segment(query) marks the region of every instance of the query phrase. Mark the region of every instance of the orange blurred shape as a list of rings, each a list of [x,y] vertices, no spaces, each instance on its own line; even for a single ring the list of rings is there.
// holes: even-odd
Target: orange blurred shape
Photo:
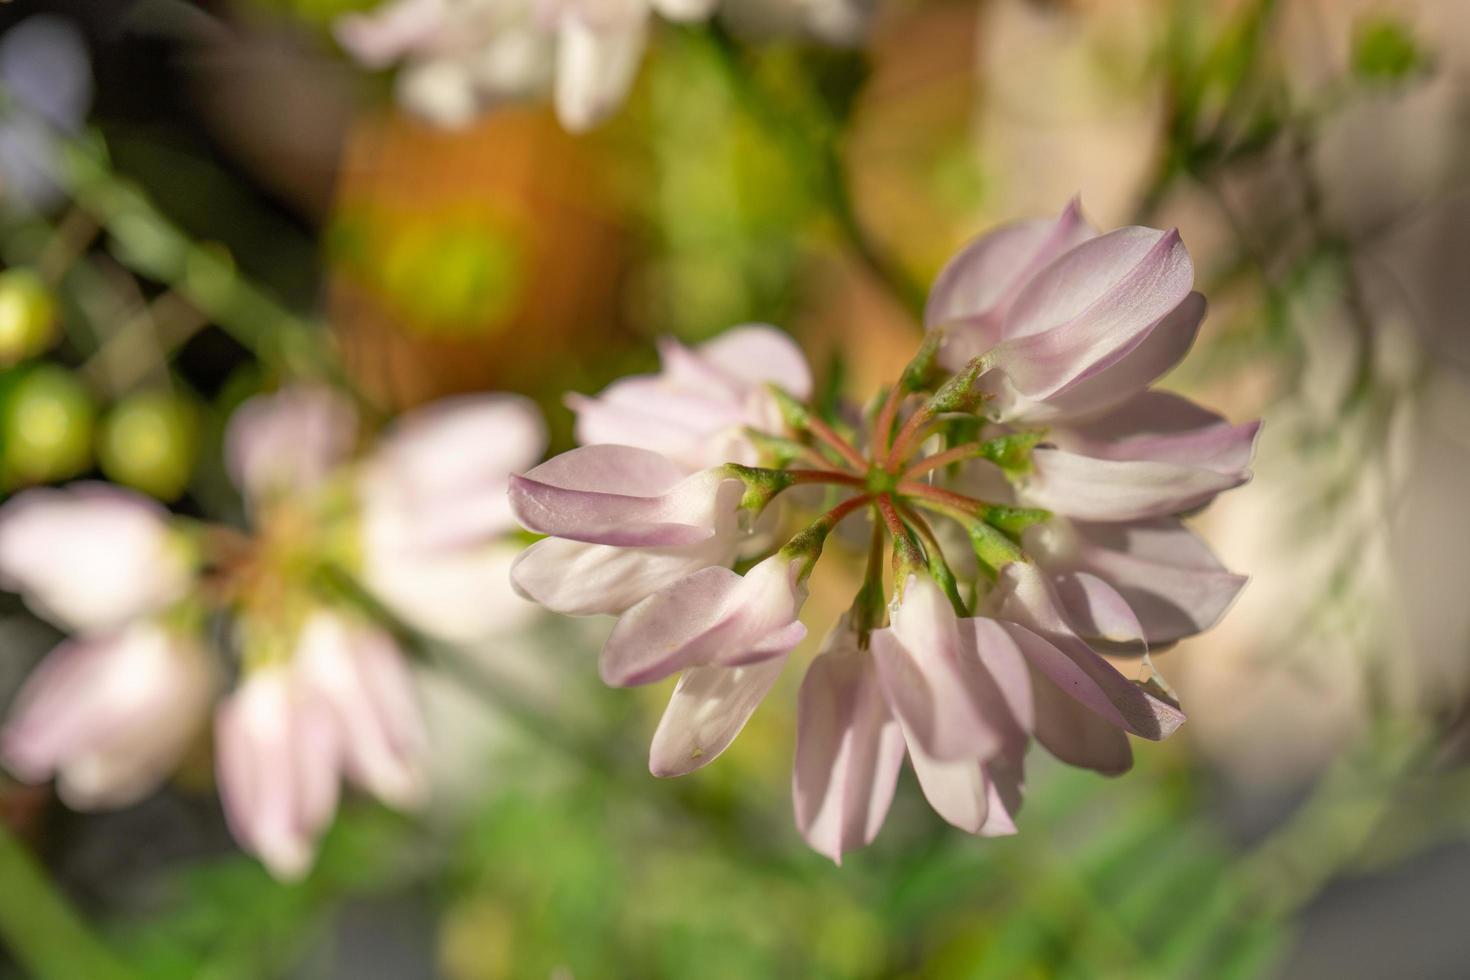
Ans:
[[[400,114],[384,113],[360,118],[349,137],[327,247],[331,265],[329,311],[348,371],[367,393],[393,407],[406,407],[450,393],[487,388],[531,392],[550,383],[583,339],[596,346],[614,332],[619,311],[618,286],[626,257],[626,242],[605,177],[609,170],[596,140],[570,138],[542,109],[506,108],[489,113],[473,127],[456,131],[435,128]]]

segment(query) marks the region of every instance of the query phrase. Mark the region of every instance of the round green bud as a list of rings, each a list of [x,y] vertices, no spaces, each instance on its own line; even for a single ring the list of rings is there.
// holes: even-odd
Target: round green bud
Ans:
[[[150,390],[131,395],[115,404],[104,417],[98,431],[97,452],[101,468],[110,480],[132,487],[164,501],[173,501],[183,493],[192,475],[198,452],[198,411],[189,399],[165,390]]]
[[[41,278],[30,268],[17,267],[0,271],[0,365],[13,365],[34,356],[48,348],[56,338],[57,304],[50,290]]]
[[[73,372],[54,364],[44,364],[27,371],[12,387],[0,413],[0,458],[8,484],[21,484],[59,481],[83,472],[90,466],[94,408],[87,390]]]

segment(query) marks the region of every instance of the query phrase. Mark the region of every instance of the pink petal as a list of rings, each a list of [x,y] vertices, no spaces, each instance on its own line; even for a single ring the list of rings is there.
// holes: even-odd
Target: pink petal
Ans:
[[[1012,765],[1002,756],[989,763],[973,760],[942,761],[927,755],[911,738],[908,742],[909,757],[925,797],[934,809],[946,822],[969,833],[981,836],[1005,836],[1016,832],[1013,816],[1020,806],[1019,763]]]
[[[1206,301],[1200,293],[1191,292],[1180,305],[1162,319],[1135,348],[1108,367],[1082,380],[1067,384],[1041,401],[1022,400],[1000,411],[1000,418],[1022,422],[1040,422],[1093,415],[1129,398],[1163,376],[1181,361],[1193,344],[1206,312]]]
[[[302,629],[295,654],[294,669],[300,671],[307,691],[329,707],[339,734],[348,776],[385,803],[402,808],[418,805],[426,791],[425,755],[427,739],[408,667],[392,638],[380,630],[333,613],[315,613]]]
[[[364,546],[363,566],[357,571],[362,584],[402,622],[427,636],[466,646],[523,629],[539,610],[513,587],[510,576],[523,551],[509,540],[439,551],[395,550],[377,545],[370,536]]]
[[[1007,342],[996,349],[998,363],[1017,392],[1038,400],[1102,371],[1133,350],[1190,295],[1194,269],[1177,233],[1137,227],[1121,229],[1085,242],[1061,256],[1036,276],[1016,300],[1002,330]]]
[[[940,363],[955,371],[971,358],[984,353],[1000,341],[1000,326],[1012,302],[1033,276],[1058,256],[1096,234],[1080,214],[1080,202],[1074,199],[1057,219],[1027,220],[1006,225],[973,239],[945,264],[935,281],[926,304],[924,319],[926,329],[948,326]]]
[[[891,803],[904,753],[903,736],[884,699],[871,656],[856,648],[855,637],[842,623],[828,640],[825,651],[812,662],[801,687],[798,706],[796,748],[792,787],[796,821],[803,836],[814,849],[840,864],[844,852],[870,844],[881,828]]]
[[[1059,446],[1090,457],[1115,460],[1172,463],[1230,475],[1246,473],[1250,465],[1261,422],[1232,425],[1222,417],[1172,393],[1151,390],[1140,393],[1102,415],[1084,422],[1075,422],[1058,429],[1052,437]]]
[[[975,624],[959,620],[939,587],[928,577],[910,576],[901,605],[892,613],[892,626],[871,634],[871,647],[882,688],[893,711],[927,754],[942,760],[990,758],[1015,739],[1015,725],[1006,706],[1006,698],[981,663],[975,648]]]
[[[807,592],[797,577],[801,563],[776,554],[759,563],[742,576],[724,567],[705,568],[638,603],[622,615],[603,648],[600,669],[605,682],[613,686],[631,686],[651,682],[692,666],[711,665],[740,666],[787,653],[805,636],[805,629],[796,618]]]
[[[219,787],[229,825],[242,847],[260,857],[272,874],[283,880],[296,880],[306,873],[313,858],[317,838],[336,810],[341,747],[327,707],[304,694],[288,667],[276,666],[254,672],[217,712],[216,741]]]
[[[1123,729],[1077,700],[1072,694],[1064,692],[1041,668],[1033,668],[1032,687],[1037,718],[1034,733],[1038,741],[1055,757],[1068,764],[1093,770],[1105,775],[1118,775],[1131,768],[1133,759],[1128,739]]]
[[[148,498],[105,483],[77,483],[62,489],[30,489],[15,496],[0,509],[0,586],[22,593],[28,605],[39,614],[65,628],[84,631],[109,630],[164,608],[183,597],[193,582],[194,563],[182,539],[171,529],[166,511]]]
[[[241,491],[256,501],[274,495],[294,493],[313,488],[345,461],[352,449],[357,435],[357,417],[351,402],[331,389],[304,385],[250,398],[232,413],[225,435],[225,460],[232,479]]]
[[[1027,504],[1067,516],[1094,521],[1123,521],[1177,514],[1203,506],[1220,493],[1248,482],[1249,474],[1221,473],[1211,469],[1169,462],[1125,461],[1093,458],[1057,449],[1039,448],[1032,451],[1033,470],[1021,489]]]
[[[775,683],[786,663],[786,656],[780,655],[764,661],[740,667],[707,666],[690,668],[682,673],[652,740],[649,765],[652,774],[659,777],[673,777],[687,774],[712,762],[730,745]]]
[[[1132,643],[1144,639],[1144,630],[1138,618],[1125,599],[1112,585],[1095,575],[1082,571],[1070,571],[1056,576],[1054,584],[1056,592],[1068,619],[1083,636],[1119,644]]]
[[[1199,537],[1173,517],[1123,524],[1073,523],[1077,542],[1067,555],[1056,558],[1058,571],[1073,567],[1096,574],[1114,586],[1137,616],[1148,644],[1164,644],[1207,630],[1221,618],[1248,580],[1228,572]],[[1028,545],[1051,570],[1054,559],[1040,556],[1048,546],[1028,533]]]
[[[771,382],[801,400],[810,397],[812,386],[811,372],[802,349],[789,335],[773,327],[760,324],[751,324],[732,328],[696,348],[697,356],[751,391]]]
[[[511,568],[511,581],[520,594],[555,612],[571,615],[621,614],[636,603],[705,567],[728,564],[733,557],[734,542],[718,538],[687,547],[654,549],[626,548],[547,538],[520,553]]]
[[[1001,570],[996,593],[1002,617],[1008,621],[1007,630],[1030,662],[1063,690],[1107,720],[1143,737],[1157,740],[1169,736],[1184,720],[1183,712],[1134,685],[1087,645],[1060,613],[1057,600],[1039,569],[1025,562],[1014,562]]]
[[[624,446],[601,445],[579,448],[560,455],[522,475],[511,477],[510,502],[517,519],[529,530],[591,543],[638,547],[667,547],[693,544],[711,538],[735,511],[743,486],[717,468],[686,476],[675,464],[655,453]]]
[[[128,805],[152,791],[176,765],[201,727],[217,681],[206,656],[192,641],[151,623],[119,633],[63,643],[45,658],[20,691],[2,735],[5,763],[18,777],[35,782],[57,775],[60,793],[73,808],[90,809]]]

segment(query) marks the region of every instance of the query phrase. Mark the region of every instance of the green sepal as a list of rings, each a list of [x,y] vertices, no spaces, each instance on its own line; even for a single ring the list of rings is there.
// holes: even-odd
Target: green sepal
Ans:
[[[774,497],[794,483],[794,476],[787,470],[745,466],[740,464],[729,463],[724,465],[724,471],[729,477],[740,480],[744,485],[744,492],[738,506],[741,511],[749,514],[752,519],[760,514]]]
[[[989,440],[981,444],[978,451],[979,457],[989,460],[999,466],[1008,473],[1024,472],[1030,469],[1031,462],[1030,453],[1045,436],[1045,432],[1038,430],[1006,434]]]
[[[903,392],[910,393],[925,390],[931,383],[938,352],[942,341],[942,334],[937,331],[930,331],[926,335],[923,343],[901,374],[899,384]]]
[[[790,429],[797,432],[805,432],[809,426],[810,412],[807,406],[780,387],[774,384],[767,384],[765,389],[772,394],[776,402],[784,423]]]
[[[778,469],[788,466],[802,455],[808,449],[803,443],[781,436],[773,435],[748,427],[743,430],[745,436],[756,448],[763,466]]]
[[[992,578],[1003,568],[1012,562],[1025,560],[1024,554],[1018,546],[999,530],[982,521],[977,521],[968,525],[967,529],[975,554],[982,567]]]
[[[988,359],[983,355],[972,359],[963,368],[944,383],[931,398],[925,409],[932,415],[951,413],[973,413],[989,396],[975,388],[976,383],[989,367]]]
[[[984,518],[987,523],[1013,537],[1018,537],[1030,527],[1050,519],[1053,515],[1049,511],[1038,508],[1020,508],[993,504],[984,514]]]

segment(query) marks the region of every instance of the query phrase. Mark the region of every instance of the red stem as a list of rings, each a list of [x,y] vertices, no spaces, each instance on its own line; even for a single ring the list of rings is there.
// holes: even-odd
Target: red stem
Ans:
[[[902,479],[897,485],[896,490],[899,494],[943,504],[977,516],[985,509],[987,505],[973,498],[918,482]]]
[[[979,455],[982,444],[978,442],[973,442],[954,447],[950,449],[921,459],[901,475],[903,480],[912,480],[929,472],[957,462],[961,462]]]
[[[886,458],[887,441],[902,398],[900,384],[895,384],[889,390],[876,419],[871,438],[871,449],[874,462],[879,465],[883,465]]]
[[[934,413],[926,406],[910,415],[891,444],[888,456],[886,469],[890,472],[895,472],[904,463],[923,440],[920,436],[920,432],[934,417]]]
[[[825,443],[841,456],[857,473],[865,473],[868,469],[868,461],[845,439],[822,420],[813,414],[806,417],[805,424],[812,434]]]
[[[864,478],[848,473],[836,470],[820,469],[791,469],[784,472],[792,478],[793,484],[836,484],[859,488],[867,486]]]
[[[864,494],[852,497],[838,504],[823,514],[813,524],[824,524],[829,530],[861,507],[871,502],[872,496]]]

